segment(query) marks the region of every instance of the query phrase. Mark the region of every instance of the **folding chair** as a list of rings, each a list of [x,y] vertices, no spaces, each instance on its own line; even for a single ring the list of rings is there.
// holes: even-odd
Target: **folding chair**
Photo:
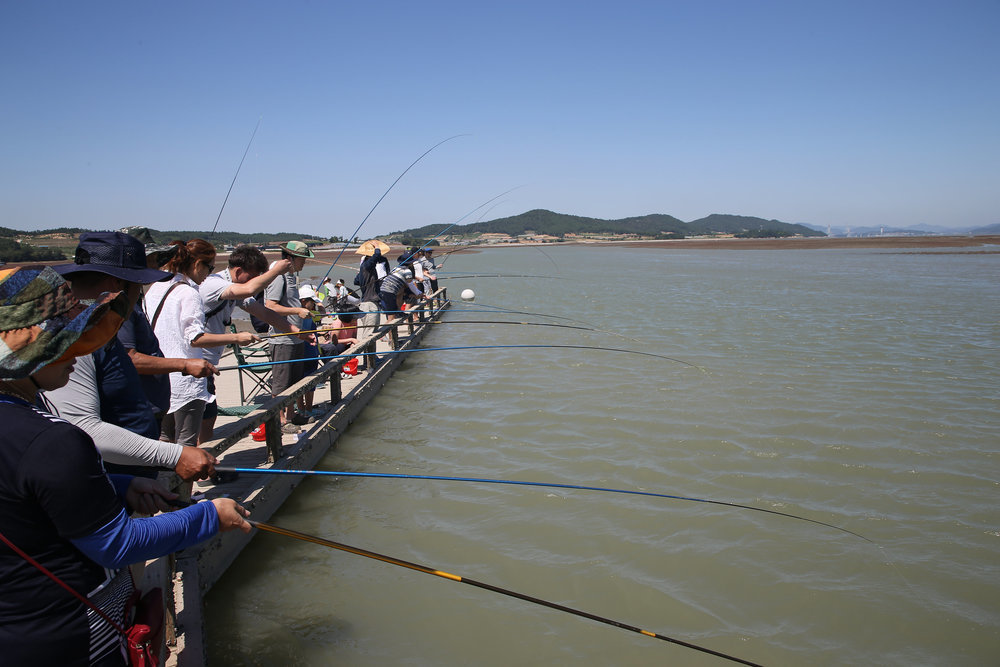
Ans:
[[[249,368],[240,368],[238,377],[240,390],[240,403],[245,406],[261,393],[270,394],[270,377],[274,366],[266,365]],[[247,347],[243,348],[233,343],[230,347],[239,366],[251,365],[271,361],[266,347]],[[236,327],[231,325],[231,330],[235,333]]]

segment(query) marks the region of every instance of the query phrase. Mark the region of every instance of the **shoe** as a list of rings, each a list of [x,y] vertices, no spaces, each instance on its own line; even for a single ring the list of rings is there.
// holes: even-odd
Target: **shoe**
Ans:
[[[282,426],[282,434],[298,434],[301,430],[300,426],[293,423],[287,423]]]

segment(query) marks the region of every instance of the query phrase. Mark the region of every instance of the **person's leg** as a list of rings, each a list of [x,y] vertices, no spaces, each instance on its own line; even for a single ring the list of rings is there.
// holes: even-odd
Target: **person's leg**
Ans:
[[[202,400],[193,400],[183,406],[173,413],[176,432],[176,440],[177,444],[196,446],[206,402]]]
[[[207,402],[202,418],[202,422],[198,440],[199,444],[206,442],[212,439],[214,431],[214,427],[218,413],[218,405],[217,400]],[[216,392],[214,375],[207,378],[207,389],[214,397]]]
[[[270,344],[269,349],[271,359],[274,364],[271,377],[271,396],[274,397],[280,394],[293,384],[292,375],[292,367],[297,364],[288,362],[293,361],[294,345],[282,344]],[[281,411],[281,424],[286,424],[290,421],[294,413],[294,404]]]

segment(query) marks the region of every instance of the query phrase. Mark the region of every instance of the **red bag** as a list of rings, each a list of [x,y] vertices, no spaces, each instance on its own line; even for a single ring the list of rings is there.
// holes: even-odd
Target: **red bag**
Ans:
[[[158,667],[158,648],[161,644],[164,627],[164,610],[162,589],[154,588],[140,598],[140,592],[135,588],[126,605],[125,616],[127,621],[133,608],[135,612],[133,623],[126,629],[109,616],[86,597],[74,589],[10,541],[0,532],[0,540],[42,573],[92,610],[126,639],[130,667]]]
[[[161,645],[164,631],[164,614],[163,593],[161,588],[153,588],[140,598],[140,590],[134,591],[126,608],[126,620],[134,609],[132,624],[128,627],[126,635],[129,665],[133,667],[157,667],[158,663],[157,649]]]

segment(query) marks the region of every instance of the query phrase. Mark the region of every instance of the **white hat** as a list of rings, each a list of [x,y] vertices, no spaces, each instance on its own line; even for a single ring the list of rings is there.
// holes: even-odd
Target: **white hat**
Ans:
[[[299,296],[300,300],[303,299],[311,299],[317,302],[321,301],[317,296],[316,289],[312,286],[307,284],[303,284],[298,287]]]

